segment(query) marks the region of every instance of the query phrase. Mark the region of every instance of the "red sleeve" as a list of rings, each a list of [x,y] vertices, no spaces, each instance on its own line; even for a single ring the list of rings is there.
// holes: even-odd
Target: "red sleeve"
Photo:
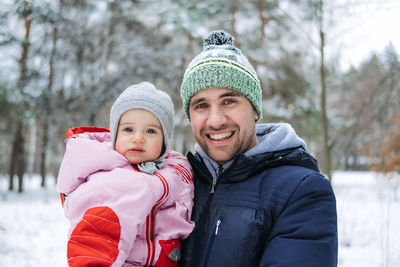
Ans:
[[[119,252],[118,247],[120,238],[121,228],[119,220],[114,211],[107,207],[103,206],[98,206],[87,210],[81,220],[74,229],[68,241],[67,248],[68,266],[111,266],[116,260]]]
[[[181,257],[181,249],[180,240],[178,239],[175,239],[171,240],[160,240],[159,243],[161,247],[161,251],[158,259],[154,267],[176,267]]]

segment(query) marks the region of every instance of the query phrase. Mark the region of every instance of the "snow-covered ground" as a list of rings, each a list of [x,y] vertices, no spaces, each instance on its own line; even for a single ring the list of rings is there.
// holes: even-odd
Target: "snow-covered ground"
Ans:
[[[333,179],[333,184],[337,199],[339,238],[339,267],[388,267],[400,266],[400,197],[399,180],[393,179],[389,182],[369,172],[336,172]],[[0,177],[0,267],[19,266],[17,267],[34,266],[46,267],[51,266],[66,266],[66,259],[65,252],[68,223],[64,217],[59,198],[56,192],[54,179],[48,179],[46,189],[40,188],[38,177],[28,177],[25,181],[25,194],[7,193],[7,181],[6,177]]]
[[[399,176],[395,177],[390,180],[376,174],[369,172],[336,172],[333,178],[333,186],[336,194],[338,215],[339,245],[339,266],[344,267],[356,267],[360,266],[367,267],[395,267],[400,266],[400,201]]]
[[[0,267],[9,267],[13,266],[28,267],[67,266],[65,247],[66,247],[66,238],[68,230],[68,222],[64,216],[59,197],[55,189],[55,183],[54,179],[48,179],[46,189],[41,188],[39,177],[29,177],[24,180],[24,187],[25,191],[23,194],[11,193],[7,193],[8,181],[5,177],[0,177]]]

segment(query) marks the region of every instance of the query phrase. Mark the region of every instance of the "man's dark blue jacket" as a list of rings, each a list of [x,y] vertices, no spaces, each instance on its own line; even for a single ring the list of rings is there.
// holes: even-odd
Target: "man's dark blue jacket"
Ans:
[[[337,266],[337,226],[336,201],[331,185],[327,179],[319,173],[316,160],[301,147],[272,152],[268,152],[251,157],[240,154],[236,155],[231,166],[218,176],[218,182],[212,190],[212,177],[199,154],[188,154],[188,158],[193,168],[195,176],[195,205],[192,216],[196,224],[195,230],[183,244],[183,257],[180,266],[245,267],[251,266],[320,267]]]

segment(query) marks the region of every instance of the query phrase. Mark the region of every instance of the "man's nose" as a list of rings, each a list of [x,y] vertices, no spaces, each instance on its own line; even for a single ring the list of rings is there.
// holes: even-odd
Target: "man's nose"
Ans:
[[[214,128],[214,129],[218,129],[222,126],[227,122],[227,118],[225,113],[223,109],[217,106],[210,108],[210,110],[207,120],[208,126]]]

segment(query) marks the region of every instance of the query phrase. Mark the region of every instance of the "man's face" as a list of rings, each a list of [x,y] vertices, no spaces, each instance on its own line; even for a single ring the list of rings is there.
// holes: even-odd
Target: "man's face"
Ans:
[[[241,94],[233,90],[225,88],[208,88],[200,91],[191,98],[189,105],[189,111],[193,133],[197,142],[203,150],[214,160],[220,164],[223,164],[233,158],[236,153],[243,153],[255,146],[257,142],[255,130],[255,122],[258,116],[249,100]]]

